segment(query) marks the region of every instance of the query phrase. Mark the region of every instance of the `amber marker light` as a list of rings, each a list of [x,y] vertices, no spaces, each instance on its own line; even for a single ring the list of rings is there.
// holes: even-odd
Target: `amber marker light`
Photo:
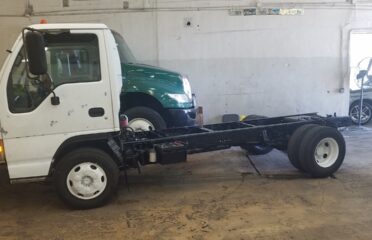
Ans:
[[[3,140],[0,140],[0,163],[5,161],[5,154]]]
[[[41,19],[40,20],[40,24],[47,24],[48,23],[47,19],[43,18]]]

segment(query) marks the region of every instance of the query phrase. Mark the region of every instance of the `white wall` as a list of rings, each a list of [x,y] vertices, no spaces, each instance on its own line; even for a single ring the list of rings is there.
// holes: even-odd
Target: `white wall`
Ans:
[[[350,30],[356,28],[369,28],[371,24],[371,11],[366,7],[340,3],[333,6],[308,4],[299,6],[305,8],[305,16],[229,16],[228,9],[234,6],[254,6],[251,1],[183,1],[179,0],[137,1],[130,1],[130,6],[136,9],[122,11],[122,1],[70,1],[70,8],[62,8],[62,1],[52,0],[32,0],[33,17],[16,16],[21,12],[17,7],[14,16],[1,17],[0,29],[5,35],[0,40],[0,46],[4,49],[8,48],[22,27],[31,23],[38,22],[43,15],[51,22],[103,22],[124,35],[139,60],[182,72],[189,76],[200,105],[204,106],[206,122],[218,122],[224,113],[253,113],[271,116],[296,113],[311,112],[348,114],[348,35]],[[192,27],[184,27],[185,19],[192,20]],[[0,58],[1,63],[6,55],[2,51]],[[345,93],[340,93],[341,88],[345,89]]]

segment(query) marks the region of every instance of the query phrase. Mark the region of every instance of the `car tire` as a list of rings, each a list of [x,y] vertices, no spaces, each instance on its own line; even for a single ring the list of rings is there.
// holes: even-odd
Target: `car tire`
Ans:
[[[303,137],[308,131],[314,127],[318,126],[320,125],[312,124],[306,124],[296,129],[291,136],[288,142],[287,152],[290,163],[297,169],[302,172],[304,172],[304,170],[300,163],[299,150],[300,145],[302,141]]]
[[[133,128],[136,131],[161,130],[167,127],[166,123],[162,117],[159,113],[150,108],[144,107],[134,107],[124,112],[125,115],[127,115],[128,119],[129,126]]]
[[[363,101],[363,111],[365,114],[363,118],[362,116],[361,123],[363,125],[367,124],[371,121],[372,117],[372,106],[369,102],[365,101]],[[349,111],[349,115],[351,119],[354,124],[359,124],[359,114],[360,102],[354,102],[350,107]]]
[[[99,207],[105,204],[110,199],[117,188],[119,177],[119,169],[112,157],[102,150],[91,148],[81,148],[65,155],[58,163],[55,169],[54,176],[54,182],[56,190],[59,196],[66,204],[75,209],[89,209]]]
[[[317,126],[312,128],[305,133],[307,134],[304,135],[299,148],[299,154],[300,164],[304,171],[310,175],[315,178],[322,178],[332,176],[340,167],[343,163],[346,151],[345,141],[342,135],[338,130],[334,128],[321,126]]]

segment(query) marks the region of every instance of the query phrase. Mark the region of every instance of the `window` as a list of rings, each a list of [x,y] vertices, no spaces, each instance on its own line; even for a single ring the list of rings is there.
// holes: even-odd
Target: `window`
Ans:
[[[48,66],[48,72],[52,80],[54,88],[64,84],[68,84],[99,81],[101,80],[100,64],[98,40],[97,36],[93,34],[71,34],[67,32],[58,34],[45,34],[46,46],[46,54]],[[30,79],[27,75],[24,53],[23,48],[19,53],[15,61],[9,76],[7,91],[9,108],[12,113],[19,113],[30,112],[39,106],[50,93],[48,88],[44,87],[42,79],[46,77],[41,75],[40,79]]]
[[[62,84],[80,82],[89,82],[101,80],[98,41],[97,36],[93,34],[79,34],[61,33],[63,34],[53,35],[50,34],[46,36],[47,48],[47,56],[49,73],[52,78],[54,86],[56,87]]]

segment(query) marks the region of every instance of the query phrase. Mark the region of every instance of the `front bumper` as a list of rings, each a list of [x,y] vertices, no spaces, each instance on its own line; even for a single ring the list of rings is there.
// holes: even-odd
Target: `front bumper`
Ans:
[[[196,120],[196,109],[194,108],[190,109],[168,109],[168,111],[170,115],[170,124],[168,124],[172,127],[173,127],[194,126],[196,123],[195,118]]]

